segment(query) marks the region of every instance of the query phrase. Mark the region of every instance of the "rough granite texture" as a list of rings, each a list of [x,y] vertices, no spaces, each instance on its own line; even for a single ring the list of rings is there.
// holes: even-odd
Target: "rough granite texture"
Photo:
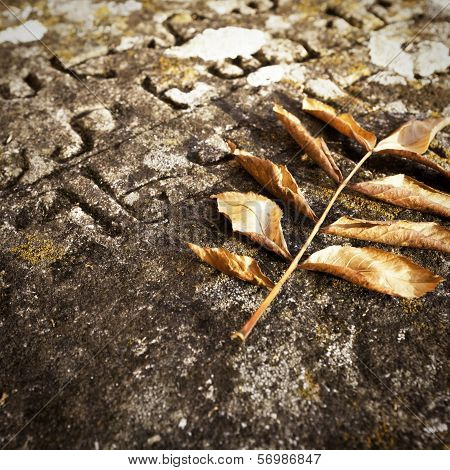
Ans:
[[[449,397],[447,383],[448,300],[445,283],[423,298],[410,301],[378,294],[321,273],[297,272],[244,345],[230,340],[230,333],[241,326],[267,293],[262,289],[224,275],[197,260],[184,243],[218,246],[255,257],[274,280],[288,267],[281,259],[231,232],[230,225],[218,212],[210,195],[226,190],[259,191],[259,185],[234,163],[223,142],[228,137],[244,149],[287,165],[317,214],[324,208],[335,187],[325,174],[303,155],[270,110],[274,100],[298,115],[313,133],[322,126],[299,109],[305,93],[348,111],[382,138],[407,119],[448,112],[448,8],[436,16],[447,2],[434,1],[189,1],[6,0],[13,14],[0,5],[0,445],[9,448],[275,448],[434,448],[446,447]],[[372,219],[444,220],[344,192],[327,220],[346,215]],[[397,157],[381,156],[370,159],[358,179],[405,173],[444,191],[449,183],[434,171]],[[328,128],[322,132],[344,174],[362,157],[362,148]],[[407,256],[445,278],[449,272],[444,253],[373,245]],[[282,223],[289,249],[295,254],[313,226],[286,209]],[[448,165],[449,132],[442,131],[430,146],[433,157]],[[368,245],[363,242],[318,235],[308,253],[332,244]]]

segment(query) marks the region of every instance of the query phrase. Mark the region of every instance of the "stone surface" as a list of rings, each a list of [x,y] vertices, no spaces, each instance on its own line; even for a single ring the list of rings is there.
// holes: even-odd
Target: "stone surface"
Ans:
[[[335,186],[297,147],[270,110],[275,101],[295,113],[312,133],[321,132],[345,175],[362,155],[362,149],[301,111],[302,97],[312,94],[349,113],[381,138],[412,117],[422,118],[450,111],[444,97],[448,91],[448,24],[440,1],[244,1],[20,0],[0,12],[0,291],[0,445],[9,448],[185,448],[444,448],[448,439],[446,370],[449,302],[445,283],[424,298],[411,301],[384,296],[320,273],[296,272],[244,345],[230,341],[230,333],[242,325],[267,294],[263,290],[224,275],[197,260],[185,243],[223,247],[256,258],[274,280],[288,267],[282,260],[234,233],[209,196],[224,191],[261,191],[261,187],[232,160],[225,141],[229,139],[244,149],[288,166],[316,214],[322,212]],[[446,222],[436,217],[369,200],[346,190],[333,207],[330,222],[343,215],[374,219]],[[357,176],[358,180],[405,173],[443,191],[448,183],[434,171],[398,157],[372,157]],[[290,251],[296,253],[313,226],[284,206],[283,228]],[[444,253],[373,245],[407,256],[445,278],[449,274]],[[318,234],[308,253],[339,243],[367,246],[365,242]],[[448,161],[449,133],[443,130],[432,143],[430,157]],[[40,27],[35,31],[43,44],[27,35],[19,21]]]

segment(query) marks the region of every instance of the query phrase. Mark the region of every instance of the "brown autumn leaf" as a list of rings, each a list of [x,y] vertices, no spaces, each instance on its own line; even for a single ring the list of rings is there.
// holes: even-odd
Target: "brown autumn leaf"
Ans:
[[[313,254],[299,266],[304,269],[324,272],[341,277],[348,281],[369,289],[394,296],[409,298],[420,297],[433,290],[444,279],[428,270],[416,264],[404,256],[370,247],[364,248],[358,248],[338,245],[328,247]]]
[[[293,204],[297,211],[305,215],[316,222],[317,217],[310,207],[289,170],[283,165],[275,164],[269,160],[251,155],[250,153],[237,149],[233,142],[227,141],[232,153],[243,168],[255,178],[261,185],[275,196],[286,202]]]
[[[372,150],[376,143],[376,136],[372,133],[366,130],[359,125],[350,114],[346,113],[338,115],[333,107],[330,106],[315,99],[305,97],[302,104],[302,109],[317,118],[325,122],[342,134],[354,140],[359,143],[368,151]]]
[[[281,106],[276,104],[273,109],[277,117],[286,129],[294,139],[304,150],[334,181],[338,182],[342,181],[343,177],[341,172],[337,166],[325,142],[321,137],[315,138],[306,130],[297,117],[290,113]]]
[[[364,194],[376,199],[393,204],[398,206],[423,212],[429,212],[446,217],[450,217],[450,196],[403,174],[395,175],[349,185],[350,189]]]
[[[250,257],[235,254],[223,248],[216,248],[202,247],[188,242],[187,246],[203,261],[209,264],[227,275],[236,277],[247,282],[270,289],[274,287],[274,283],[269,278],[263,274],[257,261]]]
[[[210,197],[217,199],[219,213],[220,212],[224,214],[228,217],[232,224],[233,231],[240,232],[259,244],[281,256],[288,259],[292,258],[288,250],[283,234],[280,221],[283,213],[279,206],[276,203],[265,197],[251,192],[246,193],[234,192],[224,192]]]
[[[450,253],[450,230],[436,223],[430,222],[413,222],[404,220],[392,221],[375,221],[358,219],[344,216],[332,224],[322,229],[324,233],[345,237],[387,244],[397,246],[405,246],[417,248],[439,250],[445,252]]]
[[[450,117],[443,117],[441,118],[430,118],[423,121],[417,120],[412,120],[404,124],[392,134],[385,139],[379,142],[374,149],[374,153],[383,154],[393,154],[413,160],[434,169],[450,178],[450,171],[422,154],[426,152],[432,140],[439,131],[450,124]]]

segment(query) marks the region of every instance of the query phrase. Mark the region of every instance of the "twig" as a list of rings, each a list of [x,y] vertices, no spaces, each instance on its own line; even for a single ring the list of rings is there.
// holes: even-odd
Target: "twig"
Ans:
[[[305,252],[318,232],[320,228],[339,195],[346,186],[350,180],[372,154],[372,150],[366,153],[348,175],[341,183],[330,200],[327,206],[300,250],[286,271],[261,304],[242,328],[237,332],[233,332],[231,339],[239,338],[244,342],[260,318],[278,294],[282,287],[299,264],[299,262]]]

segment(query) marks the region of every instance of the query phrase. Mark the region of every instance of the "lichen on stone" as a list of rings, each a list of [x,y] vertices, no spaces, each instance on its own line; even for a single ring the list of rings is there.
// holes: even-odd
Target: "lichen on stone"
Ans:
[[[36,265],[45,263],[50,264],[62,258],[66,251],[65,247],[49,239],[42,237],[34,233],[26,234],[27,241],[24,243],[11,248],[9,252],[16,254],[19,258],[32,264],[32,265]]]

